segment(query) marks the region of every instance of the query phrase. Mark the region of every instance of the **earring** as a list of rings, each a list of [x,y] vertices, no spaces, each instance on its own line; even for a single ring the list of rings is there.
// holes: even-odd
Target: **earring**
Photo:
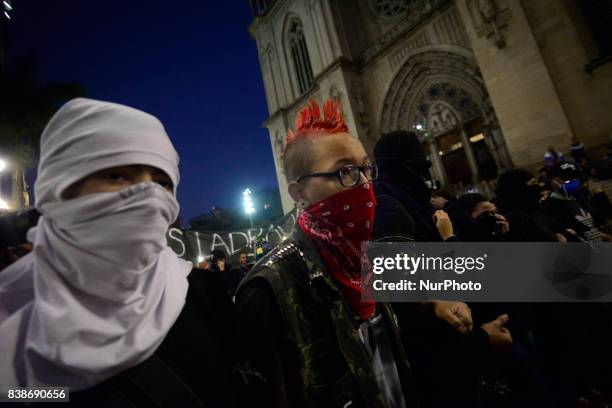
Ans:
[[[308,205],[307,201],[302,199],[298,202],[298,207],[301,209],[305,209]]]

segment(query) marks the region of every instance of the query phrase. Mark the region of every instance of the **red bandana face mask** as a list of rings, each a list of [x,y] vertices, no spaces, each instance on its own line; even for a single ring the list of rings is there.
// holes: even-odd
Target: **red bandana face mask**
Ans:
[[[342,191],[312,205],[301,213],[298,219],[298,223],[304,232],[316,245],[328,271],[339,284],[346,299],[355,313],[365,320],[371,317],[375,309],[375,301],[362,301],[361,256],[361,243],[371,238],[376,202],[372,184],[368,182],[348,190]]]

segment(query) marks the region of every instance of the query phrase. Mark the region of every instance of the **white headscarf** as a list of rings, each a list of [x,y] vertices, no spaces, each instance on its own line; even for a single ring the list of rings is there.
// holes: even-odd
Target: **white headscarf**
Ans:
[[[41,137],[41,156],[35,188],[37,208],[42,214],[37,226],[29,231],[28,236],[34,247],[33,252],[0,273],[0,391],[17,386],[67,386],[74,391],[89,388],[147,359],[159,346],[183,308],[188,286],[187,277],[193,265],[178,258],[166,244],[165,231],[178,216],[179,206],[174,196],[156,183],[139,183],[116,193],[96,193],[65,201],[60,196],[68,186],[94,172],[111,167],[130,165],[149,165],[163,170],[172,180],[175,190],[179,181],[178,157],[161,123],[153,116],[122,105],[79,98],[64,105],[49,122]]]

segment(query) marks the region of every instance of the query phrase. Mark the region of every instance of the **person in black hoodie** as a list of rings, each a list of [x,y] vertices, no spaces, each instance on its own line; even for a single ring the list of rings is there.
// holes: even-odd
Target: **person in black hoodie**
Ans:
[[[558,222],[543,212],[540,207],[540,202],[542,198],[542,188],[530,172],[520,169],[513,169],[505,172],[499,177],[496,191],[498,203],[510,226],[508,241],[515,242],[551,242],[566,241],[563,230]]]
[[[376,211],[376,218],[374,229],[374,236],[391,236],[396,232],[406,239],[421,242],[452,241],[456,240],[452,227],[445,221],[449,218],[441,210],[435,211],[431,203],[431,190],[425,182],[429,177],[429,170],[431,163],[425,156],[422,145],[415,134],[411,132],[398,131],[383,135],[374,148],[374,156],[380,172],[379,180],[375,183],[375,189],[378,205]]]
[[[231,264],[226,262],[227,257],[224,251],[216,249],[211,252],[211,260],[209,268],[219,279],[223,281],[229,296],[233,297],[240,282],[240,278],[239,271],[232,268]]]
[[[461,241],[468,242],[494,242],[505,241],[509,228],[508,223],[504,216],[498,213],[496,205],[484,196],[478,193],[468,193],[459,197],[458,199],[448,203],[445,207],[454,226],[458,237]]]
[[[551,183],[553,190],[549,197],[542,204],[542,208],[546,213],[551,215],[561,224],[564,229],[573,231],[579,240],[593,241],[602,241],[602,234],[596,227],[594,219],[590,212],[590,208],[584,206],[589,204],[581,194],[578,169],[572,163],[563,163],[555,167]]]
[[[413,367],[419,392],[426,407],[478,407],[480,403],[478,376],[474,355],[476,351],[485,349],[490,343],[493,347],[506,348],[513,342],[509,331],[503,327],[509,316],[504,315],[473,330],[471,312],[463,302],[429,302],[421,305],[410,303],[395,303],[393,306],[404,334],[403,340]],[[397,131],[383,135],[374,148],[374,156],[380,172],[375,188],[377,203],[373,239],[377,241],[412,241],[423,242],[458,241],[454,234],[452,224],[446,212],[440,210],[435,211],[431,203],[431,191],[425,181],[429,176],[430,161],[426,159],[422,145],[413,132]],[[469,320],[470,324],[467,330],[453,324],[451,319],[444,318],[452,314],[439,313],[444,309],[457,311],[462,319]]]
[[[532,316],[531,328],[537,352],[536,357],[539,367],[552,382],[557,403],[563,406],[576,406],[577,398],[593,386],[609,386],[610,377],[605,367],[609,367],[610,353],[605,351],[608,347],[610,336],[610,320],[605,305],[594,303],[539,303],[537,304],[521,304],[526,314]],[[531,173],[520,169],[503,172],[498,181],[497,195],[510,225],[510,242],[561,242],[576,241],[575,231],[568,231],[566,226],[542,210],[541,205],[541,189]]]

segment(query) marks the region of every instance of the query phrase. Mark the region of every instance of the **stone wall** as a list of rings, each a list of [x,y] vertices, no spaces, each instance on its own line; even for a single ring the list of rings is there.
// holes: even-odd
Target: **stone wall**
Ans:
[[[522,0],[521,3],[524,9],[538,45],[574,134],[583,141],[587,149],[599,146],[610,140],[612,136],[612,62],[595,68],[592,73],[585,72],[585,66],[595,56],[592,52],[593,44],[588,42],[588,34],[580,13],[573,0],[562,1],[558,0],[540,0],[536,1]],[[568,148],[569,141],[563,139],[557,147],[564,151]]]
[[[494,0],[495,16],[487,21],[478,6],[487,3],[474,0],[457,0],[457,5],[496,113],[511,157],[515,166],[528,167],[543,160],[543,153],[550,144],[560,146],[569,143],[573,133],[553,80],[532,30],[522,5],[518,0]]]

